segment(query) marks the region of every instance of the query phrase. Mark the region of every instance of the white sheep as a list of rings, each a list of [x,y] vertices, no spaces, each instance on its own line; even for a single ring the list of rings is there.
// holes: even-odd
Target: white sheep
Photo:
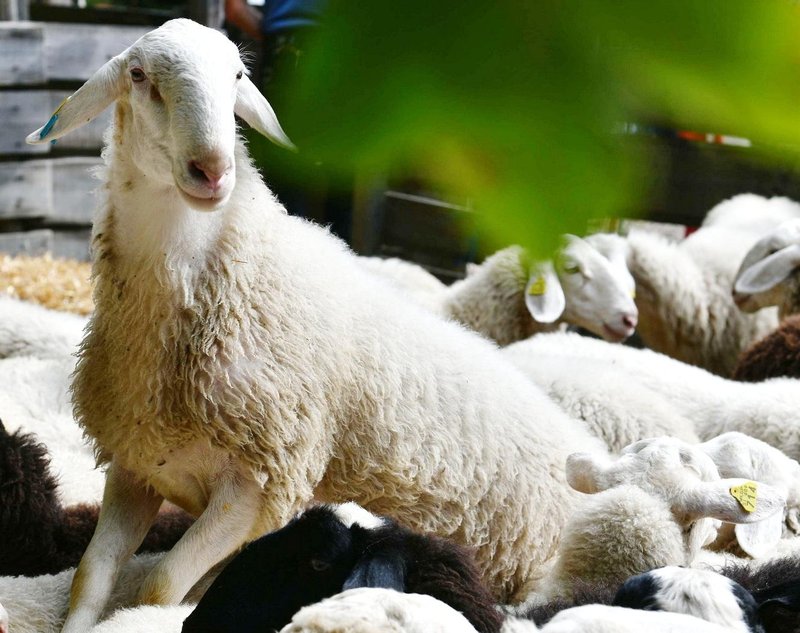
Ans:
[[[86,322],[85,318],[70,313],[51,310],[35,304],[0,295],[0,358],[23,356],[39,358],[64,358],[74,354],[81,339]]]
[[[543,357],[535,353],[523,353],[524,343],[508,347],[504,352],[521,371],[541,388],[572,417],[582,420],[591,433],[603,441],[611,452],[619,452],[623,447],[644,438],[668,435],[690,442],[700,442],[693,421],[677,408],[671,400],[641,384],[633,384],[629,373],[603,360],[587,359],[577,362],[568,355],[561,357],[555,354]]]
[[[604,454],[581,453],[570,455],[567,464],[567,475],[572,486],[579,491],[593,495],[578,507],[564,528],[556,561],[546,580],[528,598],[522,609],[556,598],[570,595],[576,581],[594,583],[620,583],[633,574],[668,565],[686,565],[692,562],[703,547],[715,539],[720,522],[753,524],[767,521],[776,514],[782,515],[786,499],[781,491],[760,482],[754,483],[757,499],[754,509],[745,508],[731,490],[750,481],[742,478],[721,479],[711,458],[698,447],[672,437],[644,439],[625,448],[619,457],[611,458]]]
[[[766,442],[796,460],[800,459],[800,392],[795,379],[779,378],[760,383],[742,383],[726,379],[699,368],[650,350],[615,345],[570,333],[553,333],[535,337],[504,348],[501,353],[535,381],[545,372],[552,372],[547,383],[557,387],[560,383],[571,387],[570,367],[574,368],[572,379],[581,383],[580,390],[586,393],[602,393],[604,372],[608,371],[627,383],[627,389],[634,392],[642,390],[660,400],[659,406],[668,406],[693,423],[697,435],[705,441],[729,431],[737,431]],[[595,378],[592,384],[590,375],[578,368],[594,367]],[[638,415],[646,419],[648,410],[639,410]],[[535,372],[529,370],[534,366],[538,367]]]
[[[184,604],[168,606],[144,606],[120,609],[107,619],[91,629],[91,633],[181,633],[183,622],[194,606]]]
[[[745,193],[722,202],[709,212],[702,227],[680,243],[671,243],[656,235],[640,232],[628,235],[628,266],[636,282],[637,292],[636,303],[640,314],[638,330],[643,342],[650,348],[724,376],[731,374],[739,354],[749,343],[760,338],[778,325],[777,314],[773,308],[753,315],[744,314],[735,307],[730,291],[739,264],[747,251],[763,233],[790,218],[800,217],[800,205],[785,198],[765,198]]]
[[[786,523],[792,524],[794,531],[791,536],[800,529],[798,518],[800,514],[800,464],[769,444],[737,432],[727,432],[697,446],[713,460],[722,477],[744,477],[768,484],[780,492],[786,499],[786,512],[773,515],[769,520],[747,525],[736,525],[734,531],[736,540],[745,553],[755,558],[761,558],[773,553],[778,542],[784,534]],[[720,541],[724,544],[732,536],[723,534]]]
[[[737,306],[742,310],[749,313],[758,311],[768,306],[777,306],[781,320],[800,311],[800,286],[796,272],[800,264],[800,218],[783,222],[757,241],[743,258],[733,284],[733,298]]]
[[[359,267],[353,254],[326,230],[286,214],[263,183],[236,135],[234,113],[275,140],[288,143],[267,103],[246,76],[236,47],[220,33],[186,20],[174,20],[149,33],[97,71],[29,141],[48,142],[82,125],[116,100],[115,114],[106,149],[105,196],[93,227],[95,307],[81,351],[73,388],[76,416],[94,441],[100,461],[110,463],[98,528],[78,568],[65,633],[85,632],[96,621],[117,571],[141,538],[165,497],[200,518],[149,575],[138,594],[142,603],[175,604],[204,572],[248,540],[285,524],[312,496],[326,502],[348,498],[410,526],[448,536],[476,548],[479,565],[497,598],[511,601],[537,579],[545,562],[552,557],[575,495],[564,482],[563,461],[573,450],[599,450],[598,443],[500,356],[493,345],[412,305]]]
[[[360,588],[346,591],[304,608],[296,613],[291,623],[280,629],[282,633],[477,633],[474,627],[457,611],[448,605],[427,595],[403,593],[391,589],[375,588]]]
[[[418,266],[398,259],[360,258],[361,264],[373,273],[385,278],[418,304],[445,318],[453,319],[503,346],[538,333],[557,330],[568,324],[585,328],[607,340],[618,342],[628,337],[635,331],[638,315],[634,301],[634,282],[625,263],[626,246],[623,238],[612,234],[597,234],[584,238],[567,235],[553,262],[533,262],[522,248],[514,246],[498,251],[481,264],[468,266],[466,278],[447,286]]]
[[[359,264],[366,270],[387,281],[419,305],[433,312],[440,312],[442,296],[448,286],[421,266],[395,257],[385,258],[374,256],[364,256],[358,258]]]
[[[0,601],[8,613],[9,625],[11,633],[59,633],[65,621],[69,605],[70,589],[76,570],[72,568],[53,575],[0,577]],[[133,609],[140,584],[164,557],[163,553],[140,554],[129,559],[122,567],[107,604],[102,610],[102,616],[110,618],[109,622],[98,625],[101,632],[104,626],[114,630],[110,622],[121,621],[133,616],[121,615],[123,609]],[[168,622],[172,619],[169,613],[182,613],[185,618],[216,577],[216,568],[200,580],[188,593],[182,605],[163,609],[164,621]],[[130,633],[134,630],[146,630],[161,631],[161,628],[147,628],[138,629],[120,629],[120,633]],[[119,616],[111,617],[119,611]],[[153,620],[161,619],[158,615]]]
[[[0,360],[0,418],[9,432],[21,430],[35,433],[38,441],[47,447],[50,458],[51,471],[59,482],[59,496],[62,503],[68,505],[83,502],[99,502],[102,497],[105,480],[104,470],[96,468],[93,450],[73,416],[71,400],[69,396],[69,379],[75,365],[75,358],[67,356],[60,358],[11,357]]]

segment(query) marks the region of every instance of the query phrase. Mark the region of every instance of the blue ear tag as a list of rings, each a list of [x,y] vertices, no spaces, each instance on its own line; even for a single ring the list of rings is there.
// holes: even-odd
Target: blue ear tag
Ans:
[[[57,121],[59,117],[58,114],[64,105],[69,99],[71,97],[66,97],[54,112],[50,119],[42,129],[39,136],[40,140],[44,139],[50,132]],[[52,141],[53,145],[56,141]]]

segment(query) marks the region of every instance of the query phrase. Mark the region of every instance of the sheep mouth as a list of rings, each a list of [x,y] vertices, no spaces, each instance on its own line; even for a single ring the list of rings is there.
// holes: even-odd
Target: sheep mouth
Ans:
[[[229,192],[205,196],[198,196],[188,191],[178,184],[178,190],[183,198],[192,208],[202,211],[215,211],[222,207],[229,197]]]
[[[614,342],[621,342],[630,337],[633,333],[634,329],[616,330],[618,329],[613,328],[606,324],[603,324],[603,336],[607,341]]]

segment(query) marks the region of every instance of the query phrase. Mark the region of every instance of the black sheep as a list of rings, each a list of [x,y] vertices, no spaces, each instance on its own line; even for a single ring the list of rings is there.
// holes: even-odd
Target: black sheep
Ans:
[[[21,432],[9,433],[0,420],[0,535],[0,576],[52,574],[77,565],[95,529],[99,512],[99,504],[84,504],[62,507],[58,495],[58,481],[49,470],[49,456],[45,446],[37,442],[34,435]],[[193,522],[192,516],[178,510],[162,511],[138,551],[143,552],[166,551],[172,547]]]
[[[482,580],[469,551],[442,538],[416,533],[389,520],[373,516],[353,503],[339,506],[319,506],[311,508],[281,529],[266,535],[249,544],[222,572],[184,623],[183,633],[264,633],[283,628],[300,608],[347,589],[358,587],[381,587],[431,595],[461,612],[480,633],[498,633],[503,620]]]

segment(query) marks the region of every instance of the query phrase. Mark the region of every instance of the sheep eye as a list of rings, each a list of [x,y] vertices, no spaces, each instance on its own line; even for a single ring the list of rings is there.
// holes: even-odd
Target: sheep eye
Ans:
[[[320,572],[328,570],[332,566],[328,562],[321,560],[317,559],[313,559],[309,562],[311,566],[314,571]]]
[[[243,76],[243,71],[241,70],[237,73],[236,78],[237,80],[241,80]]]
[[[566,274],[576,274],[580,272],[580,267],[576,265],[572,266],[569,266],[565,265],[563,269]]]
[[[146,75],[142,69],[137,67],[130,70],[130,75],[133,82],[138,83],[142,82],[146,79]]]

